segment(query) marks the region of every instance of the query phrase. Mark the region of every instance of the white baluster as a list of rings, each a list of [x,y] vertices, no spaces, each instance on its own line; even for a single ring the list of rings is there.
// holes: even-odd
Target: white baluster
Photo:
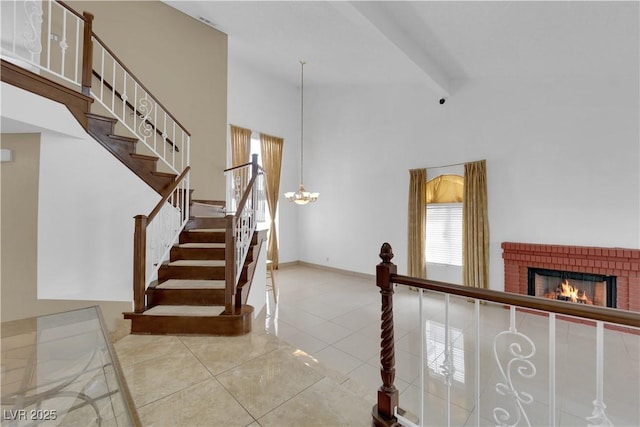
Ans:
[[[556,410],[556,386],[555,382],[556,378],[556,345],[555,341],[556,337],[556,313],[549,313],[549,426],[552,427],[556,426],[556,418],[555,414]]]
[[[426,332],[423,308],[423,297],[424,291],[420,287],[419,292],[419,310],[420,332],[420,361],[421,359],[420,368],[420,394],[419,417],[419,426],[424,427],[424,416],[425,418],[424,409],[425,387],[425,379],[424,381],[425,374],[424,370],[425,358]]]
[[[480,300],[475,299],[474,303],[475,325],[475,391],[475,409],[476,426],[480,426],[480,355],[481,357],[480,348]]]
[[[68,46],[66,39],[67,14],[65,9],[62,9],[63,19],[63,26],[60,44],[59,45],[61,49],[61,70],[60,74],[64,77],[65,73],[65,66],[66,50]]]
[[[596,398],[593,402],[594,408],[592,415],[586,418],[588,422],[589,427],[604,426],[613,426],[613,424],[608,418],[605,412],[606,406],[603,395],[604,367],[604,326],[602,321],[598,321],[596,325]]]
[[[75,63],[74,67],[75,71],[74,80],[76,83],[80,84],[79,75],[79,68],[80,70],[79,61],[80,57],[79,53],[80,37],[80,20],[76,18],[76,26],[75,49]]]

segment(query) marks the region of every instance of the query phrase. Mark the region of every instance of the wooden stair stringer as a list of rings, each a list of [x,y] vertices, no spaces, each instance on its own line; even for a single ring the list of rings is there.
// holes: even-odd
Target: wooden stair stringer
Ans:
[[[171,185],[176,178],[176,174],[161,172],[157,172],[157,164],[158,158],[154,156],[150,156],[136,153],[137,139],[114,134],[115,125],[118,121],[117,119],[92,113],[86,113],[87,125],[87,132],[106,149],[117,158],[135,174],[150,186],[157,192],[162,195],[167,188]]]
[[[91,97],[69,88],[3,59],[2,58],[0,74],[1,81],[27,91],[65,105],[82,126],[87,130],[87,119],[85,114],[89,112],[92,104],[94,100]]]

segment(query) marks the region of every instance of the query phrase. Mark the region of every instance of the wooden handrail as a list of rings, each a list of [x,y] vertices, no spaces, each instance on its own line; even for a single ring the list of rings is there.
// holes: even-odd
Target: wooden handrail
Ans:
[[[81,19],[84,19],[82,15],[78,12],[76,11],[68,5],[64,2],[65,1],[60,0],[55,1],[60,4],[63,7]]]
[[[629,311],[558,301],[545,298],[470,287],[429,280],[400,275],[392,274],[390,278],[392,283],[400,284],[438,292],[445,293],[492,302],[555,313],[563,315],[578,317],[599,321],[640,328],[640,314]]]
[[[253,162],[249,162],[247,163],[229,168],[224,170],[225,173],[231,171],[241,168],[254,165],[253,164]],[[259,165],[257,165],[257,169],[264,173],[264,169]]]
[[[167,114],[190,138],[191,134],[187,130],[170,112],[142,83],[141,81],[123,62],[95,33],[92,33],[93,37],[99,42],[103,49],[105,49],[118,63],[136,82]]]
[[[177,179],[165,190],[165,194],[148,216],[147,222],[150,223],[153,219],[159,212],[165,203],[166,203],[173,192],[186,176],[189,171],[190,171],[191,167],[187,166]]]
[[[108,82],[96,71],[92,69],[92,75],[96,77],[103,84],[107,87],[107,89],[115,93],[115,95],[122,99],[122,94],[116,89]],[[179,148],[169,137],[163,138],[176,152],[180,152]],[[129,102],[124,100],[125,105],[135,114],[138,114],[136,107]],[[162,136],[163,134],[155,125],[155,124],[148,119],[145,120],[154,127],[155,131],[158,135]]]

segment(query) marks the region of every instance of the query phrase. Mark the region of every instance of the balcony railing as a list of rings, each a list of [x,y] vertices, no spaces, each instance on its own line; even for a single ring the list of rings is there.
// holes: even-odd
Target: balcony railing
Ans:
[[[632,312],[448,284],[398,275],[390,245],[384,243],[380,256],[382,261],[377,267],[377,283],[382,295],[381,338],[381,386],[378,391],[378,403],[372,410],[373,426],[403,425],[470,425],[529,426],[587,425],[591,426],[640,425],[640,414],[637,409],[640,403],[640,314]],[[410,367],[416,379],[402,396],[394,384],[396,374],[394,328],[393,293],[396,285],[418,288],[416,295],[418,311],[411,316],[419,333],[419,365]],[[402,319],[407,320],[407,313],[402,313]]]

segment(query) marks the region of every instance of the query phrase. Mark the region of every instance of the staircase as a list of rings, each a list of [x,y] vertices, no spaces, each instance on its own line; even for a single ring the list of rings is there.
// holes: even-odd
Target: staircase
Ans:
[[[253,166],[250,186],[239,190],[243,201],[236,215],[223,215],[219,202],[191,200],[189,154],[190,134],[142,84],[92,31],[93,15],[86,13],[80,15],[64,3],[53,0],[45,0],[50,11],[52,7],[59,9],[66,20],[77,20],[76,28],[84,27],[84,37],[76,30],[75,53],[82,52],[82,57],[76,58],[76,66],[82,65],[72,78],[68,73],[38,64],[42,73],[37,74],[13,62],[13,57],[34,61],[16,51],[9,52],[12,62],[3,60],[0,76],[3,81],[65,105],[87,132],[92,137],[160,195],[162,199],[150,214],[136,216],[136,231],[134,237],[134,310],[123,315],[132,321],[131,332],[141,334],[194,334],[239,335],[251,332],[253,308],[246,304],[261,246],[267,237],[267,231],[255,231],[257,198],[254,183],[259,176],[257,161],[240,167]],[[105,56],[110,59],[114,71],[106,77],[125,75],[125,84],[108,80],[96,70],[104,70]],[[162,250],[154,252],[147,239],[147,227],[151,242],[155,239],[161,243]],[[108,115],[91,113],[92,104],[98,105]],[[151,225],[165,228],[159,237]],[[159,159],[162,165],[168,172],[158,170]],[[168,250],[169,260],[161,261]],[[123,129],[129,136],[116,134]],[[101,58],[101,65],[95,65],[96,58]],[[157,280],[151,281],[148,277],[155,277],[157,271]]]
[[[171,248],[170,259],[162,265],[158,271],[158,279],[150,284],[146,291],[147,305],[144,313],[124,313],[125,319],[132,319],[131,332],[137,334],[190,334],[241,335],[251,331],[253,306],[245,305],[262,244],[266,239],[266,230],[254,232],[252,243],[239,280],[233,312],[225,312],[225,256],[226,218],[199,216],[190,218],[180,235],[179,242]]]

